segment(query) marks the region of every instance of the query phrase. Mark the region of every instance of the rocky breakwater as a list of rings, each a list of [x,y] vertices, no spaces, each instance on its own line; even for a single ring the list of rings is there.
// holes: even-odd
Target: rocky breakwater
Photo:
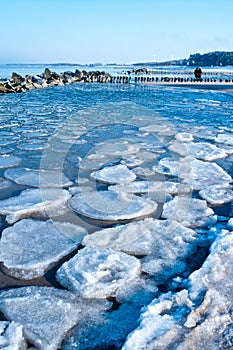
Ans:
[[[47,67],[43,73],[35,76],[27,75],[23,77],[17,73],[13,72],[10,79],[4,79],[0,80],[0,94],[11,93],[20,93],[29,90],[37,89],[51,86],[55,86],[68,84],[76,82],[80,82],[89,83],[89,82],[106,83],[112,79],[111,75],[107,73],[98,71],[92,71],[88,72],[84,70],[82,71],[76,70],[75,72],[67,71],[69,72],[59,73],[53,72],[49,69]]]

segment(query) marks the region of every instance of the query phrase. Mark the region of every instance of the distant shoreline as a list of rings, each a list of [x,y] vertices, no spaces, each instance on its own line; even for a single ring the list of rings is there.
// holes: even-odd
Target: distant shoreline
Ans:
[[[69,71],[62,73],[53,72],[47,67],[43,73],[35,75],[27,75],[24,77],[17,73],[13,72],[10,79],[4,79],[0,80],[0,94],[16,93],[20,93],[31,90],[55,86],[61,86],[77,82],[86,83],[124,84],[147,84],[155,86],[176,87],[213,90],[233,92],[233,76],[229,79],[222,79],[220,77],[206,77],[202,79],[195,79],[191,71],[187,73],[188,72],[179,72],[179,77],[173,76],[153,76],[146,68],[129,70],[121,74],[114,75],[114,76],[104,71],[93,71],[77,70],[74,72]]]

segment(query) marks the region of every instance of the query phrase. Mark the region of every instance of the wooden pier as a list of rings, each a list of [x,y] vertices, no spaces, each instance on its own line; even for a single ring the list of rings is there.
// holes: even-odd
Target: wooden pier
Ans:
[[[178,77],[164,76],[159,77],[157,76],[144,76],[146,75],[136,76],[138,75],[133,76],[117,75],[106,79],[105,83],[116,84],[144,84],[148,85],[173,87],[194,88],[200,89],[219,90],[226,90],[233,91],[233,77],[226,79],[220,78],[216,76],[212,77],[206,77],[202,79],[196,79],[193,77],[186,77],[176,76]]]

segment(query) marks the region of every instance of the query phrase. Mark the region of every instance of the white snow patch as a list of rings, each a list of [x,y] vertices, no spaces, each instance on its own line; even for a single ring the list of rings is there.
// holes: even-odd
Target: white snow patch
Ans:
[[[116,296],[117,291],[126,284],[132,283],[135,279],[139,277],[141,272],[141,266],[140,261],[136,258],[128,255],[124,253],[115,251],[107,248],[98,248],[86,247],[78,252],[73,258],[63,264],[61,268],[57,271],[56,278],[61,284],[71,291],[76,293],[81,296],[87,298],[104,298],[112,296]]]
[[[209,189],[210,187],[215,188],[229,188],[229,184],[233,181],[232,180],[231,176],[218,165],[215,163],[204,162],[190,157],[187,157],[182,159],[179,163],[179,174],[182,179],[184,183],[188,184],[192,189],[199,190]]]
[[[132,156],[132,157],[125,158],[120,161],[121,164],[127,166],[129,168],[133,168],[141,165],[145,162],[144,161],[143,159],[139,159],[135,157]]]
[[[87,246],[98,247],[106,247],[111,248],[115,250],[120,250],[126,253],[133,255],[147,255],[151,253],[152,249],[152,245],[154,241],[154,237],[151,231],[156,220],[149,218],[144,220],[130,223],[125,225],[119,225],[113,228],[109,228],[98,231],[92,234],[86,236],[83,241],[83,245]]]

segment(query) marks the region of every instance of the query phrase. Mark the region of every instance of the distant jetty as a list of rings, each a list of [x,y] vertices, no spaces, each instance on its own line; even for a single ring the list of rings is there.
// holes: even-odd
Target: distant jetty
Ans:
[[[84,83],[94,83],[117,84],[148,84],[160,86],[180,87],[189,88],[194,88],[214,90],[222,90],[233,91],[233,76],[230,78],[224,79],[220,76],[212,75],[206,76],[201,79],[197,79],[193,76],[180,72],[178,76],[156,76],[152,74],[145,68],[131,70],[124,73],[115,75],[113,76],[103,71],[90,71],[88,72],[84,70],[81,71],[77,70],[74,72],[69,71],[60,74],[53,72],[47,67],[43,73],[35,76],[29,75],[23,77],[17,73],[13,72],[10,79],[4,79],[0,80],[0,94],[16,93],[20,93],[31,90],[55,86],[61,86],[77,82]]]

